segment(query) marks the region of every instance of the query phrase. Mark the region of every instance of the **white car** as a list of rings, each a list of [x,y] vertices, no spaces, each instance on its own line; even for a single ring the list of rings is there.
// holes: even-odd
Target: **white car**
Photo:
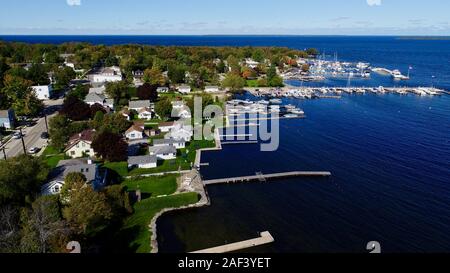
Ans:
[[[24,136],[19,132],[17,132],[13,134],[12,137],[14,139],[20,139]]]
[[[40,148],[34,147],[32,148],[30,148],[28,152],[31,154],[35,154],[39,152],[40,150]]]

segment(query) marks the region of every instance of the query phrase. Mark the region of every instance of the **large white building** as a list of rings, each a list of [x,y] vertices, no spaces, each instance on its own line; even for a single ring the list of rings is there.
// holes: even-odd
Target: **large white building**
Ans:
[[[36,95],[38,99],[43,100],[49,100],[51,97],[53,90],[51,85],[44,85],[40,86],[32,86],[32,88]]]
[[[96,83],[115,82],[122,81],[122,75],[121,71],[119,67],[113,66],[114,67],[109,67],[101,69],[100,71],[92,75],[92,82]]]

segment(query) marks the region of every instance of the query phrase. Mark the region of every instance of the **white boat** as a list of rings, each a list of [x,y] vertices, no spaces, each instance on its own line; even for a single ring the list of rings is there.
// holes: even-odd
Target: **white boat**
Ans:
[[[397,70],[393,70],[392,72],[392,76],[394,79],[395,80],[408,80],[409,78],[409,77],[402,75],[400,71],[396,69]]]
[[[282,100],[280,99],[272,99],[271,98],[270,103],[275,104],[281,104],[282,102]]]
[[[294,109],[296,110],[292,110],[291,113],[293,114],[304,115],[305,113],[303,110],[299,109]]]
[[[284,116],[284,117],[289,118],[295,118],[299,116],[295,114],[287,114],[285,115]]]

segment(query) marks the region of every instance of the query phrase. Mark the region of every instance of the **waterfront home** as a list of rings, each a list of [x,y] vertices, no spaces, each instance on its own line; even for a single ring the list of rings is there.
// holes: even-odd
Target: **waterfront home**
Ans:
[[[165,136],[165,139],[167,139],[182,140],[186,142],[190,142],[193,136],[193,131],[192,126],[188,126],[180,124],[175,124]]]
[[[171,102],[173,110],[174,109],[181,109],[185,107],[185,102],[181,100],[175,100],[177,101],[173,101]]]
[[[32,86],[32,88],[36,95],[39,100],[48,100],[51,98],[53,91],[53,89],[51,85],[50,84],[48,85],[44,85]]]
[[[142,127],[136,125],[132,125],[125,133],[126,138],[130,140],[135,140],[142,139],[145,137],[144,130]]]
[[[192,117],[190,110],[187,106],[182,107],[184,108],[173,108],[171,114],[172,118],[187,119],[193,118]]]
[[[180,86],[177,88],[179,93],[186,94],[190,93],[191,91],[191,87],[186,85],[182,85],[184,86]]]
[[[157,166],[157,156],[153,155],[145,155],[143,156],[133,156],[129,157],[127,163],[128,163],[128,167],[129,169],[136,168],[147,169],[156,168]]]
[[[245,65],[250,68],[254,69],[257,68],[260,63],[250,58],[247,58],[245,61]]]
[[[155,146],[149,147],[149,151],[150,155],[156,156],[159,160],[169,160],[176,159],[177,151],[177,149],[173,146],[169,146],[165,145],[167,146]]]
[[[159,128],[162,133],[166,133],[170,131],[173,127],[174,129],[174,122],[164,122],[159,124]]]
[[[106,108],[106,107],[112,110],[113,108],[114,110],[114,99],[110,99],[105,96],[105,95],[93,92],[87,95],[84,101],[84,102],[90,106],[95,105],[93,104],[98,104]]]
[[[120,68],[116,66],[112,66],[112,67],[103,68],[91,75],[92,81],[93,82],[97,83],[114,82],[122,81],[123,77],[122,76],[121,70]]]
[[[151,108],[145,108],[141,109],[138,113],[138,118],[140,119],[147,120],[151,120],[153,116],[153,112],[149,109]]]
[[[93,163],[90,159],[85,158],[83,159],[77,159],[63,160],[58,163],[57,167],[50,172],[49,177],[49,182],[41,187],[41,195],[52,195],[59,194],[61,190],[65,183],[65,179],[68,174],[73,173],[82,173],[86,177],[87,181],[86,183],[91,185],[95,190],[100,189],[104,187],[107,183],[106,179],[107,177],[107,171],[101,172],[98,165]]]
[[[157,90],[158,93],[168,93],[169,91],[169,87],[158,87]]]
[[[9,109],[7,110],[0,110],[0,127],[3,127],[7,129],[14,129],[15,125],[15,113],[13,109]]]
[[[220,92],[220,88],[217,86],[205,86],[204,92],[205,91],[207,93],[216,93]]]
[[[155,107],[153,103],[150,102],[150,100],[137,100],[133,101],[129,101],[129,105],[128,108],[129,110],[133,110],[139,113],[139,111],[140,111],[147,108],[151,111],[153,112]]]
[[[157,139],[153,140],[153,146],[157,147],[160,146],[173,146],[177,149],[182,149],[186,148],[186,143],[184,140],[166,139]]]
[[[95,154],[92,145],[96,131],[92,129],[87,129],[78,134],[73,135],[69,140],[65,150],[66,155],[72,158],[77,158],[87,156],[94,156]]]

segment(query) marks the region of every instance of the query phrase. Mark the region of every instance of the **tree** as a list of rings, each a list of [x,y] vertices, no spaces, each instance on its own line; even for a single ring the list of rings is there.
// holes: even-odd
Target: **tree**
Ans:
[[[303,64],[301,68],[303,72],[308,72],[310,69],[310,65],[308,64]]]
[[[112,217],[112,210],[104,193],[94,191],[92,187],[78,180],[77,182],[73,183],[71,187],[67,189],[68,194],[67,197],[69,201],[68,205],[63,210],[64,217],[75,231],[80,234],[84,233],[86,235],[96,235],[94,233],[105,227],[108,222]]]
[[[185,81],[186,70],[183,66],[179,65],[171,65],[170,67],[169,65],[168,76],[170,80],[173,84],[184,83]]]
[[[21,248],[22,252],[31,253],[29,252],[37,253],[60,252],[63,246],[59,245],[55,242],[62,241],[57,238],[62,237],[66,238],[70,231],[63,220],[60,211],[60,205],[57,196],[40,196],[32,205],[32,209],[24,213],[22,217],[23,227],[21,242]]]
[[[70,132],[69,128],[70,122],[68,118],[64,115],[56,115],[56,116],[51,119],[50,118],[49,127],[49,132],[51,143],[52,146],[59,150],[63,149],[70,136]]]
[[[264,52],[259,48],[255,50],[252,55],[252,59],[257,62],[261,62],[260,63],[264,61]]]
[[[151,102],[155,102],[158,98],[158,94],[157,90],[158,86],[147,83],[145,83],[145,84],[137,88],[137,96],[142,100],[150,100]]]
[[[149,83],[153,85],[164,86],[166,82],[166,80],[160,69],[156,67],[151,68],[153,69],[146,69],[144,72],[144,76],[143,78],[144,82]]]
[[[127,152],[128,146],[126,142],[125,142],[120,134],[117,134],[106,131],[99,134],[93,141],[92,146],[97,155],[108,161],[115,162],[125,161],[127,158]]]
[[[232,91],[236,91],[240,90],[244,87],[246,83],[244,79],[239,75],[237,75],[233,73],[228,73],[225,78],[222,82],[222,86],[226,88],[230,88]]]
[[[107,131],[116,134],[122,134],[131,126],[131,122],[130,122],[120,113],[115,113],[111,114],[105,115],[103,119],[103,123],[99,130],[100,131]]]
[[[306,50],[306,53],[310,56],[317,56],[319,53],[317,49],[313,48],[310,48]]]
[[[84,100],[89,92],[89,87],[81,84],[79,84],[66,96],[73,96],[79,99],[80,100]]]
[[[90,106],[90,114],[91,118],[94,118],[97,114],[97,113],[101,112],[103,115],[107,113],[106,109],[101,105],[97,103],[96,103]]]
[[[40,188],[43,182],[47,179],[48,171],[49,171],[47,165],[41,159],[25,155],[0,161],[0,206],[3,204],[23,204],[26,198],[33,198],[36,194],[40,192]]]
[[[257,80],[257,86],[260,87],[267,87],[269,86],[268,82],[266,78],[261,78]]]
[[[10,68],[3,57],[0,57],[0,89],[3,88],[3,82],[4,76],[6,73]]]
[[[42,102],[37,98],[31,87],[32,82],[24,79],[23,78],[10,75],[6,75],[4,81],[4,86],[1,92],[5,98],[4,105],[6,109],[12,107],[15,111],[17,115],[22,116],[34,116],[41,112],[44,107]]]
[[[160,116],[162,118],[170,118],[172,111],[172,105],[170,99],[166,97],[164,97],[157,102],[155,106],[155,110],[159,117]]]
[[[72,68],[68,67],[64,67],[62,68],[58,68],[55,73],[55,77],[56,81],[55,86],[56,89],[62,89],[66,87],[70,82],[70,81],[76,77],[76,74]]]
[[[103,126],[104,118],[104,113],[102,111],[98,111],[93,118],[92,123],[92,127],[98,130]]]
[[[116,216],[113,218],[120,218],[120,217],[132,212],[132,208],[130,204],[129,195],[124,186],[120,185],[114,185],[106,188],[105,193],[107,198],[107,202],[108,202],[112,210],[112,213]]]
[[[118,104],[122,105],[124,101],[122,100],[125,99],[127,104],[130,97],[129,92],[129,87],[126,81],[121,81],[119,82],[110,82],[106,84],[106,88],[105,92],[109,97],[114,99],[115,103]]]
[[[70,119],[74,121],[80,121],[89,119],[91,115],[91,110],[89,106],[89,105],[77,98],[72,96],[65,98],[65,100],[63,106],[60,112],[65,115]]]
[[[61,190],[60,197],[61,202],[65,204],[68,202],[70,202],[70,198],[71,190],[78,190],[82,188],[86,184],[87,180],[86,176],[83,174],[78,172],[68,173],[64,180],[64,185]]]
[[[16,253],[20,251],[20,231],[19,226],[20,228],[19,215],[18,208],[8,204],[4,206],[0,207],[0,253]]]
[[[239,61],[235,56],[231,55],[227,58],[227,64],[231,71],[231,73],[235,74],[240,75],[241,69],[241,65],[240,67]]]
[[[50,80],[48,74],[47,75],[48,72],[42,64],[34,63],[29,69],[27,73],[27,79],[28,79],[33,82],[33,85],[46,85],[50,84]]]

